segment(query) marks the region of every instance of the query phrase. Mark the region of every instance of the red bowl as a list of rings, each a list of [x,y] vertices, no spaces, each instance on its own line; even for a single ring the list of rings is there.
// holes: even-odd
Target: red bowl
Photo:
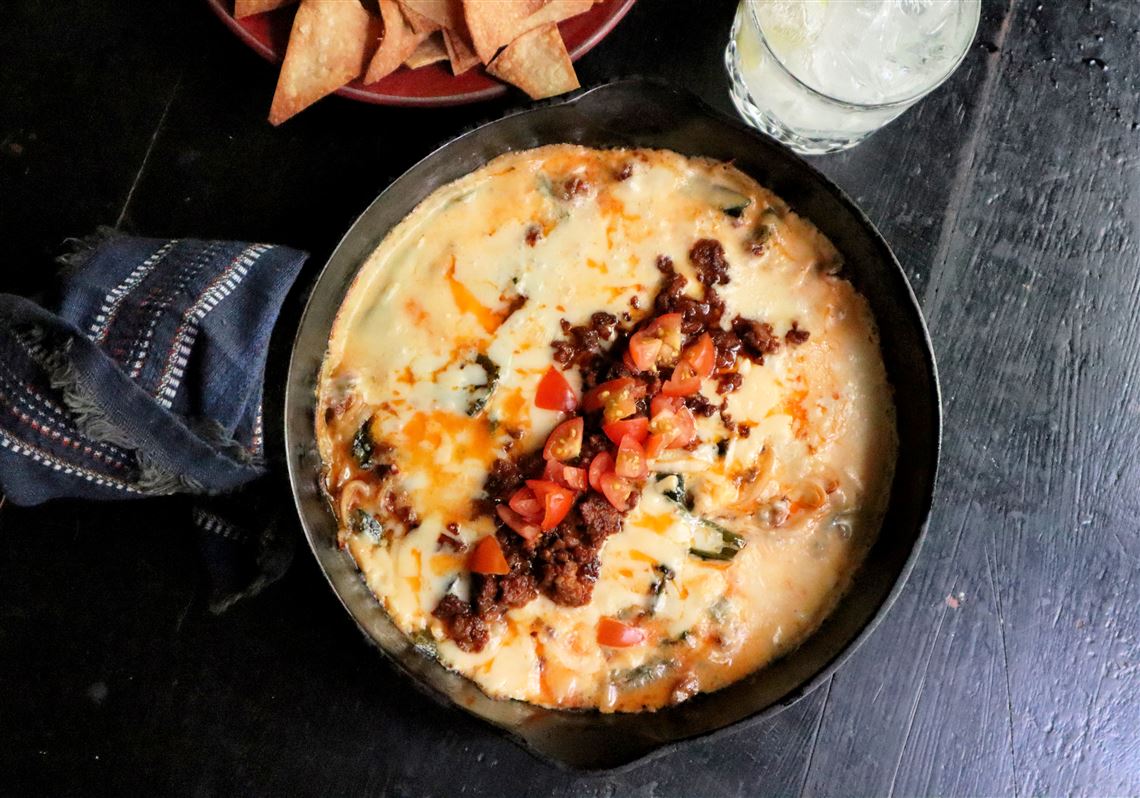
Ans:
[[[493,98],[505,94],[506,86],[487,75],[484,69],[478,66],[459,76],[453,75],[445,61],[414,69],[402,68],[376,83],[365,85],[355,80],[338,90],[339,95],[363,102],[399,106],[441,106],[465,104]],[[267,60],[278,63],[283,60],[295,11],[291,8],[238,19],[233,18],[233,0],[207,0],[208,5],[233,33]],[[584,13],[560,23],[559,27],[572,60],[576,61],[602,40],[628,12],[635,0],[605,0]]]

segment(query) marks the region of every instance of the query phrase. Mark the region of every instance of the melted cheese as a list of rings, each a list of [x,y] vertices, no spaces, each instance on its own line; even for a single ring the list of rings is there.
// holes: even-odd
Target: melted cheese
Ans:
[[[634,710],[668,704],[673,686],[686,678],[705,690],[717,689],[765,665],[810,634],[845,589],[880,524],[896,448],[892,403],[869,309],[850,284],[828,273],[838,253],[810,223],[787,211],[779,199],[728,165],[662,151],[599,151],[566,145],[510,154],[435,192],[388,234],[362,267],[337,317],[322,373],[317,426],[329,494],[340,497],[341,535],[370,588],[399,627],[410,635],[430,631],[442,662],[476,682],[487,694],[552,706]],[[562,415],[533,406],[536,385],[549,365],[562,320],[579,325],[599,310],[639,319],[652,305],[660,280],[656,259],[666,254],[700,291],[686,253],[699,238],[716,238],[726,249],[731,281],[720,289],[728,321],[737,315],[768,321],[781,336],[794,323],[811,334],[807,342],[741,366],[742,386],[728,396],[728,412],[750,435],[729,434],[718,417],[697,419],[701,445],[694,451],[670,450],[651,465],[656,472],[683,475],[694,502],[691,511],[671,500],[653,475],[620,532],[607,539],[592,600],[585,607],[561,607],[543,596],[506,614],[481,652],[465,653],[446,637],[431,612],[448,590],[465,597],[464,557],[438,542],[444,532],[468,545],[494,531],[495,523],[477,504],[489,467],[512,444],[523,452],[540,446]],[[410,531],[358,529],[351,516],[358,508],[385,519],[384,490],[362,488],[339,494],[353,472],[349,455],[353,433],[369,418],[372,438],[387,443],[401,489],[420,524]],[[595,641],[598,619],[639,613],[649,634],[642,645],[606,649]],[[746,538],[747,546],[730,562],[702,560],[689,552],[718,545],[710,520]],[[751,200],[739,220],[729,216],[711,197],[726,188]],[[566,200],[552,188],[577,176],[589,189]],[[762,222],[771,230],[762,253],[754,255],[749,245]],[[701,392],[718,405],[715,382],[706,381]],[[633,164],[632,177],[616,179],[625,163]],[[578,390],[580,377],[571,369],[566,375]]]

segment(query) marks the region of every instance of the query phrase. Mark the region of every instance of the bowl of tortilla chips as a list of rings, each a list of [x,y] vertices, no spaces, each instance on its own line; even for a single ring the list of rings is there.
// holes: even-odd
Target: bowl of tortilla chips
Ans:
[[[332,92],[360,101],[386,105],[433,106],[469,103],[504,95],[509,83],[536,99],[558,95],[579,87],[572,63],[603,39],[629,10],[635,0],[300,0],[208,0],[209,5],[228,27],[261,56],[282,64],[269,118],[276,125]]]

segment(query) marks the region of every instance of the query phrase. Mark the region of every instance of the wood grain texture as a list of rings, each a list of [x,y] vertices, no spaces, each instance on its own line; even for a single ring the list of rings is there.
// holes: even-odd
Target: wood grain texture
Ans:
[[[440,708],[408,687],[360,636],[303,550],[282,582],[220,616],[207,614],[182,500],[0,509],[0,790],[13,794],[302,794],[626,796],[1140,794],[1140,395],[1140,91],[1140,10],[1133,0],[1061,3],[986,0],[978,44],[946,85],[854,151],[813,159],[860,203],[891,241],[925,307],[940,362],[947,418],[943,474],[927,543],[905,591],[874,635],[829,682],[776,718],[720,742],[695,744],[628,774],[578,777],[547,767],[476,721]],[[109,222],[131,232],[272,240],[312,250],[311,276],[352,219],[386,183],[455,132],[522,102],[517,96],[473,108],[409,111],[325,100],[275,131],[264,122],[275,71],[230,37],[200,3],[158,0],[128,15],[109,5],[15,0],[0,27],[0,231],[11,266],[0,270],[0,290],[30,293],[49,287],[50,255],[61,239]],[[731,110],[721,57],[734,7],[732,0],[703,3],[699,22],[681,0],[642,0],[613,34],[577,66],[583,86],[630,74],[657,74],[692,88],[717,108]]]

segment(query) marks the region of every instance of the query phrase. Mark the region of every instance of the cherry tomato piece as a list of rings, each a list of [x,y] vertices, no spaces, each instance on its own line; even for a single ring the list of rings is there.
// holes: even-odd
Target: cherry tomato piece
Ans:
[[[711,336],[705,332],[695,343],[691,344],[682,352],[681,359],[689,363],[698,377],[703,380],[711,377],[715,366],[715,349]]]
[[[510,569],[496,536],[492,534],[481,539],[468,557],[467,566],[470,571],[475,573],[504,575],[509,573]]]
[[[637,413],[637,400],[643,398],[647,391],[645,384],[632,378],[627,377],[612,380],[597,386],[586,393],[583,400],[583,405],[586,411],[603,410],[604,420],[609,423]]]
[[[619,476],[614,471],[608,471],[599,478],[600,487],[603,494],[613,507],[622,511],[629,509],[629,500],[634,488],[633,483],[626,479]]]
[[[496,507],[496,511],[500,519],[511,529],[527,540],[535,540],[541,533],[538,523],[529,522],[516,512],[506,505],[501,504]]]
[[[647,329],[632,334],[629,343],[629,355],[638,371],[648,371],[655,368],[658,355],[662,351],[663,343],[661,339],[652,335]]]
[[[565,465],[556,460],[546,461],[544,472],[544,479],[553,481],[566,487],[578,491],[585,491],[588,486],[586,469]]]
[[[508,504],[510,508],[521,516],[529,523],[537,523],[542,519],[544,511],[543,505],[528,486],[518,489],[510,498]]]
[[[578,400],[572,387],[560,371],[550,366],[538,384],[535,402],[536,406],[543,409],[572,413],[577,408]]]
[[[627,479],[635,480],[644,478],[648,473],[648,467],[645,450],[633,436],[627,435],[621,441],[615,459],[614,471],[617,476]]]
[[[548,531],[556,527],[565,517],[573,505],[576,495],[574,491],[548,480],[526,480],[527,487],[533,491],[536,498],[542,503],[544,510],[540,526],[541,531]]]
[[[588,472],[588,481],[590,486],[595,490],[599,492],[603,492],[601,477],[606,473],[612,472],[614,468],[614,457],[608,452],[603,451],[595,456],[591,462]]]
[[[662,393],[668,396],[686,396],[697,392],[700,388],[700,378],[690,362],[682,359],[675,368],[672,377],[662,385]]]
[[[655,417],[664,410],[668,410],[677,413],[684,405],[683,398],[667,396],[663,394],[656,394],[651,401],[651,417]]]
[[[628,625],[613,618],[604,617],[599,620],[597,631],[597,642],[601,645],[609,647],[630,647],[641,643],[647,638],[644,630],[635,626]]]
[[[584,420],[580,417],[576,417],[561,423],[553,430],[546,443],[543,452],[543,457],[547,460],[555,460],[564,461],[573,459],[580,454],[584,432]]]
[[[637,416],[632,418],[616,421],[603,425],[603,433],[614,443],[618,445],[625,436],[633,436],[639,443],[644,441],[649,432],[649,419],[644,416]]]
[[[669,313],[654,319],[643,331],[648,335],[662,341],[662,346],[656,357],[657,363],[668,364],[675,362],[681,349],[683,316],[679,313]]]
[[[647,458],[652,459],[657,457],[668,448],[673,436],[671,432],[669,435],[653,433],[648,436],[645,447],[645,454]]]

